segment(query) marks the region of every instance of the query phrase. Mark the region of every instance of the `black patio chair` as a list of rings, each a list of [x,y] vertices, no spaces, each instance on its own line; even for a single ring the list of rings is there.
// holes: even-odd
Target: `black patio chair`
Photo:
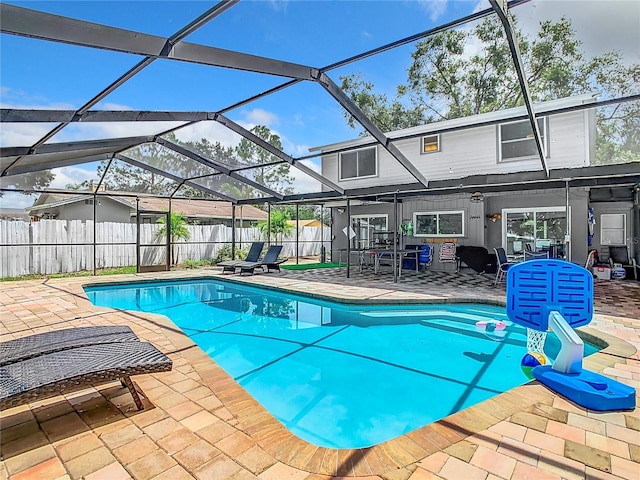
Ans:
[[[257,262],[259,259],[264,246],[264,242],[253,242],[247,255],[244,261],[240,260],[233,260],[225,261],[217,263],[217,266],[223,266],[223,273],[226,272],[234,273],[236,268],[240,263],[251,262]]]
[[[285,262],[288,259],[277,259],[283,247],[282,245],[273,245],[269,247],[262,260],[255,262],[243,262],[235,267],[240,270],[240,274],[247,273],[253,274],[256,268],[263,268],[267,273],[273,270],[280,271],[280,264]]]

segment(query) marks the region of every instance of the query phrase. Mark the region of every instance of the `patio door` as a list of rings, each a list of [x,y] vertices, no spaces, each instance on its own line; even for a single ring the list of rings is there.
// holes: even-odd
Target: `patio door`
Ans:
[[[542,207],[538,208],[518,209],[504,209],[502,217],[503,227],[503,236],[502,243],[508,256],[522,255],[525,250],[538,251],[549,251],[551,257],[560,257],[564,255],[565,235],[567,231],[567,216],[565,207]]]
[[[137,233],[136,257],[137,261],[136,265],[138,273],[165,271],[169,271],[171,263],[170,246],[170,217],[168,212],[147,212],[138,212],[136,217]],[[159,218],[164,218],[164,223],[158,222]]]
[[[379,239],[375,232],[386,232],[388,229],[388,215],[351,215],[351,227],[356,234],[353,238],[351,247],[355,249],[365,249],[373,247],[375,243]]]

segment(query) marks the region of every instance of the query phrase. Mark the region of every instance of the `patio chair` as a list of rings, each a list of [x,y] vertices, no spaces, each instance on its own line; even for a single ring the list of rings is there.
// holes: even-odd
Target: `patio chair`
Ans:
[[[505,282],[508,268],[516,263],[512,262],[509,262],[504,247],[498,247],[494,249],[498,265],[497,265],[495,281],[494,282],[494,286],[501,282]]]
[[[0,409],[6,409],[51,397],[118,380],[128,388],[138,409],[143,410],[144,406],[130,378],[134,375],[171,371],[173,361],[150,343],[135,341],[107,343],[71,348],[30,358],[0,367]]]
[[[629,250],[627,245],[623,245],[615,246],[611,245],[609,248],[609,262],[612,269],[616,265],[614,264],[619,264],[623,267],[633,268],[634,278],[636,281],[638,278],[637,272],[638,268],[635,258],[631,258],[629,254]]]
[[[222,273],[229,272],[234,273],[236,268],[238,264],[246,262],[257,262],[259,259],[264,246],[264,242],[253,242],[247,255],[245,260],[233,260],[225,261],[217,263],[217,266],[222,266],[223,268]]]
[[[89,326],[85,327],[70,328],[32,335],[0,343],[0,367],[42,355],[72,348],[105,343],[125,342],[138,341],[139,339],[128,326]]]
[[[262,260],[255,262],[242,262],[235,267],[240,270],[240,276],[244,273],[249,273],[253,274],[256,268],[263,268],[267,273],[273,270],[280,271],[280,264],[285,262],[288,259],[277,259],[283,247],[282,245],[273,245],[269,247]]]
[[[548,259],[549,257],[549,253],[548,251],[538,252],[529,251],[525,251],[524,254],[524,261],[539,259]]]

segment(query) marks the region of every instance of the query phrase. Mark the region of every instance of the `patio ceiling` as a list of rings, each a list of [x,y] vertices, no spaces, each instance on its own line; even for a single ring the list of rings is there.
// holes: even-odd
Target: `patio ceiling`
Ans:
[[[29,145],[0,148],[0,178],[101,161],[110,161],[100,180],[105,178],[112,161],[121,161],[236,204],[304,202],[320,203],[341,198],[373,199],[394,193],[401,196],[459,191],[495,191],[574,186],[617,186],[637,183],[640,178],[640,164],[613,165],[566,170],[550,170],[546,164],[541,137],[508,9],[525,4],[531,0],[490,1],[492,7],[457,19],[436,27],[321,67],[228,50],[183,40],[223,13],[236,6],[239,0],[225,0],[215,5],[170,36],[166,37],[104,25],[33,10],[5,3],[0,3],[0,32],[27,38],[133,55],[143,58],[76,110],[4,108],[0,111],[1,123],[55,124],[53,128]],[[393,143],[401,139],[391,138],[372,121],[329,76],[328,72],[428,37],[435,34],[494,14],[498,16],[504,29],[526,108],[526,118],[531,123],[541,167],[541,171],[518,174],[480,175],[447,181],[429,181]],[[350,114],[372,138],[371,142],[383,148],[415,179],[414,183],[363,189],[346,190],[314,170],[304,161],[321,156],[317,154],[294,157],[265,141],[237,122],[228,118],[228,112],[302,83],[309,82],[320,86],[338,106]],[[286,78],[285,82],[213,111],[129,110],[91,110],[112,93],[125,85],[154,62],[182,62]],[[165,135],[201,122],[215,122],[228,131],[253,143],[277,159],[267,164],[235,165],[168,140]],[[156,144],[208,168],[208,177],[228,178],[257,190],[263,197],[237,198],[201,183],[202,175],[191,177],[178,175],[161,166],[148,164],[127,154],[128,150],[144,144]],[[99,122],[159,122],[155,134],[123,138],[111,138],[56,143],[51,141],[58,133],[74,124],[86,125]],[[323,192],[284,194],[251,178],[251,170],[287,163],[325,187]],[[613,101],[638,101],[640,95],[631,95]],[[160,122],[181,122],[168,130]],[[458,128],[472,128],[479,125],[470,124]],[[593,108],[598,102],[583,107]]]

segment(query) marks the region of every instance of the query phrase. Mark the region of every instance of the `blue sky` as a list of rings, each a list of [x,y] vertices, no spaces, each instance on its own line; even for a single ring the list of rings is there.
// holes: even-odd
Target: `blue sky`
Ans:
[[[243,0],[190,36],[187,41],[316,67],[320,67],[464,16],[488,4],[484,1],[422,0],[364,1]],[[124,54],[3,35],[0,39],[0,102],[3,107],[77,109],[139,61],[140,57]],[[285,82],[283,78],[171,61],[156,61],[97,105],[99,109],[172,110],[220,110],[240,100]],[[286,152],[294,156],[306,155],[311,147],[354,138],[358,134],[346,125],[339,106],[320,86],[306,82],[227,113],[228,117],[249,128],[262,123],[280,135]],[[638,61],[640,20],[640,2],[633,0],[601,2],[593,0],[534,0],[529,4],[513,9],[525,31],[533,31],[540,20],[569,14],[588,53],[619,49]],[[10,1],[5,2],[28,8],[165,37],[169,36],[216,3],[200,1]],[[339,84],[339,75],[360,72],[376,85],[376,90],[393,97],[395,87],[405,81],[414,46],[406,46],[331,72],[330,76]],[[164,125],[76,124],[58,133],[53,142],[127,136],[161,131]],[[31,145],[53,125],[4,125],[0,134],[1,146]],[[239,137],[207,122],[180,132],[181,139],[197,140],[205,136],[211,140],[233,145]],[[71,182],[92,177],[93,166],[58,169],[53,186],[60,188]],[[0,200],[3,207],[23,207],[32,203],[32,198],[10,194]],[[318,186],[299,176],[298,191],[311,191]]]

